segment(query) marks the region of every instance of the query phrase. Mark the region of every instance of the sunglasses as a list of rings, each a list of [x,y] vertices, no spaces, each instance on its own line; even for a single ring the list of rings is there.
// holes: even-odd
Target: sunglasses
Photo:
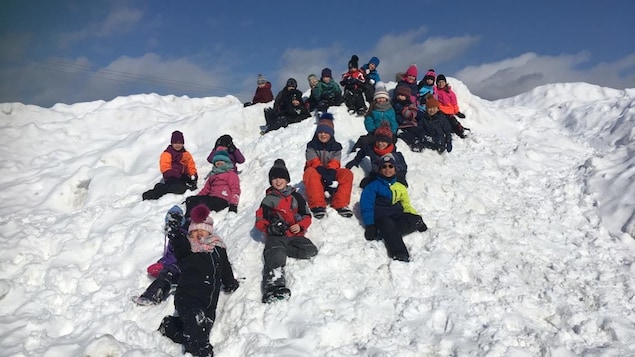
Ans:
[[[388,169],[386,168],[391,169],[395,167],[395,166],[391,164],[385,164],[380,167],[383,169]]]

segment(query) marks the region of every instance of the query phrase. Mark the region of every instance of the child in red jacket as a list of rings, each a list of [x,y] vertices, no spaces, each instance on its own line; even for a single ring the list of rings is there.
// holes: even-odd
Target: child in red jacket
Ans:
[[[306,202],[302,196],[297,192],[295,188],[289,185],[290,177],[285,162],[281,159],[277,159],[269,172],[269,181],[271,186],[266,190],[266,194],[256,213],[255,228],[266,234],[263,254],[264,260],[263,279],[262,284],[263,294],[262,303],[269,303],[290,298],[291,291],[286,287],[285,276],[285,268],[287,256],[299,259],[308,259],[318,254],[318,249],[309,239],[304,236],[311,223],[311,216]]]

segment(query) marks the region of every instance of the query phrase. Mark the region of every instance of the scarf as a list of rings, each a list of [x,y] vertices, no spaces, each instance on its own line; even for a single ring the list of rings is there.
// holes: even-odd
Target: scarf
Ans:
[[[381,103],[375,102],[373,105],[373,109],[378,111],[383,112],[388,111],[391,107],[391,105],[389,101],[384,102],[386,103]]]
[[[211,171],[211,175],[227,172],[233,169],[233,165],[230,163],[229,163],[223,161],[223,165],[222,165],[219,167],[218,167],[214,165]]]
[[[386,148],[382,150],[377,147],[376,145],[373,145],[373,151],[378,155],[381,157],[384,156],[384,155],[392,152],[394,148],[394,144],[390,143]]]
[[[224,243],[221,238],[216,235],[211,235],[206,238],[200,241],[197,239],[192,238],[188,236],[188,239],[190,243],[192,253],[208,253],[214,250],[217,246],[224,248],[226,247]]]

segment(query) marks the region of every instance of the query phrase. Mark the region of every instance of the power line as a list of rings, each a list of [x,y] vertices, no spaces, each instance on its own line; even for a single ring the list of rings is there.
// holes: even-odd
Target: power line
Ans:
[[[26,65],[26,60],[33,67],[48,71],[59,72],[79,76],[83,73],[89,74],[92,77],[112,81],[126,83],[134,83],[140,81],[151,84],[177,88],[202,94],[209,94],[210,91],[218,90],[219,91],[232,92],[231,88],[179,80],[158,77],[109,69],[103,69],[93,70],[90,66],[68,61],[52,59],[40,59],[27,56],[18,57],[12,56],[19,64]],[[240,91],[232,91],[238,94],[246,95],[248,94]]]

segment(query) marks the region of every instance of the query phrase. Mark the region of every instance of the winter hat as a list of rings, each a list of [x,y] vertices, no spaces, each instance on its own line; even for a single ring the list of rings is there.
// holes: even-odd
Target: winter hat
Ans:
[[[379,163],[378,165],[380,168],[382,164],[389,163],[396,167],[397,169],[396,161],[392,153],[389,153],[384,155],[379,159]]]
[[[286,83],[286,87],[290,87],[297,88],[297,81],[293,78],[289,78]]]
[[[359,68],[358,64],[359,58],[357,55],[353,55],[349,61],[348,64],[348,68]]]
[[[329,113],[324,113],[318,123],[316,130],[316,134],[319,133],[327,133],[332,136],[334,136],[334,127],[333,118],[332,114]],[[323,115],[328,114],[328,116]]]
[[[203,204],[199,204],[193,208],[190,214],[191,223],[188,228],[188,234],[197,229],[204,230],[213,235],[213,226],[214,222],[212,217],[209,215],[210,211],[208,207]]]
[[[433,97],[426,99],[426,108],[430,108],[435,107],[439,108],[440,106],[440,104],[438,100]]]
[[[447,84],[447,80],[445,76],[446,75],[440,74],[439,74],[436,79],[436,81],[437,83],[442,80],[446,82]]]
[[[182,132],[178,131],[174,131],[171,136],[171,140],[170,142],[171,144],[176,143],[180,143],[184,144],[184,136]]]
[[[230,135],[226,134],[224,134],[218,138],[215,144],[215,147],[221,146],[228,147],[233,143],[233,139]]]
[[[278,178],[282,178],[284,179],[288,182],[290,182],[290,176],[288,170],[287,170],[285,161],[282,159],[276,159],[272,167],[269,172],[269,182],[274,181],[272,180]]]
[[[389,143],[393,143],[393,135],[392,131],[388,122],[384,120],[377,129],[376,128],[374,133],[375,139],[375,141],[381,141]]]
[[[374,95],[373,98],[373,100],[375,100],[379,98],[384,98],[387,100],[391,99],[389,97],[389,96],[388,92],[384,90],[377,90]]]
[[[418,72],[416,64],[413,64],[409,66],[405,74],[405,77],[412,75],[413,76],[416,78],[418,74]]]
[[[324,77],[332,77],[332,72],[330,68],[324,68],[321,73],[321,76]]]
[[[370,64],[374,64],[376,68],[379,65],[380,61],[377,57],[372,57],[369,61],[368,63]]]
[[[423,79],[424,81],[428,79],[435,80],[436,74],[434,70],[435,69],[429,69],[426,73]]]
[[[257,78],[257,84],[264,84],[268,81],[267,80],[264,76],[265,75],[259,74]]]
[[[227,151],[223,150],[220,150],[216,152],[213,158],[212,163],[214,164],[218,161],[222,161],[226,163],[232,163],[232,162]]]
[[[406,97],[407,98],[412,95],[411,90],[408,86],[404,85],[400,85],[402,86],[398,86],[395,90],[395,96],[402,95]]]
[[[375,83],[375,90],[378,91],[382,90],[387,92],[386,85],[383,81],[379,81]]]

